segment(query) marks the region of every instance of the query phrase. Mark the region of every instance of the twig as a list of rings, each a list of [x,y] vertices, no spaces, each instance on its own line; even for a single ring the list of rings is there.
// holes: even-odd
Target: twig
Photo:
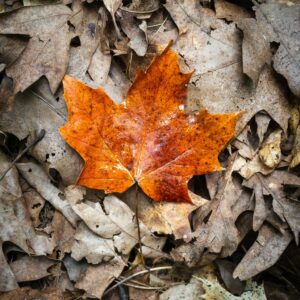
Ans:
[[[174,267],[172,266],[160,266],[162,267],[157,267],[151,268],[147,270],[140,271],[125,278],[114,285],[110,288],[105,291],[103,295],[105,295],[112,291],[113,290],[120,285],[138,276],[152,272],[156,271],[172,269]]]
[[[17,156],[12,162],[2,175],[0,178],[0,182],[1,181],[14,165],[27,151],[41,140],[45,135],[45,131],[43,128],[40,132],[32,142],[20,153]]]
[[[138,205],[139,204],[138,197],[138,186],[136,183],[136,198],[135,213],[137,226],[138,232],[138,240],[140,252],[142,260],[142,264],[144,265],[145,268],[145,262],[142,249],[141,234],[140,228],[138,214],[139,216]]]

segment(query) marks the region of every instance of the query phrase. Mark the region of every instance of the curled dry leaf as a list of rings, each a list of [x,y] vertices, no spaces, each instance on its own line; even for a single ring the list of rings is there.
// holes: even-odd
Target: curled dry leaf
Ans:
[[[278,260],[280,256],[287,247],[292,240],[292,236],[289,231],[285,231],[281,233],[268,224],[264,224],[260,231],[258,236],[256,240],[237,267],[234,271],[233,276],[237,277],[241,280],[245,280],[250,278],[256,275],[262,271],[272,266]]]
[[[14,89],[15,93],[23,91],[36,81],[42,76],[46,76],[48,80],[53,93],[56,91],[66,71],[68,62],[70,41],[73,35],[69,30],[69,25],[66,23],[72,18],[72,12],[66,5],[39,5],[41,6],[24,7],[5,14],[1,14],[0,19],[0,34],[9,34],[26,35],[30,37],[29,41],[24,51],[20,52],[20,57],[7,67],[7,75],[13,78],[14,82]],[[60,51],[56,51],[59,47]]]
[[[186,92],[186,84],[190,78],[190,74],[182,74],[179,69],[177,54],[168,48],[160,56],[156,57],[146,73],[140,72],[129,91],[125,102],[120,105],[115,105],[102,89],[94,90],[70,77],[65,77],[64,83],[65,95],[69,112],[69,120],[60,131],[68,143],[82,155],[85,164],[77,183],[91,188],[102,189],[108,192],[123,192],[137,181],[145,193],[154,200],[163,201],[191,202],[187,187],[188,180],[195,174],[202,174],[221,169],[217,156],[226,143],[235,135],[235,124],[240,117],[238,113],[213,115],[204,110],[191,116],[186,115],[183,110],[183,102]]]
[[[299,240],[300,224],[300,202],[295,199],[291,199],[284,191],[284,186],[290,185],[299,187],[300,183],[300,178],[293,174],[286,171],[279,171],[275,170],[269,176],[264,176],[260,174],[256,174],[256,178],[248,180],[249,181],[243,183],[243,185],[255,190],[259,198],[263,200],[263,195],[271,195],[273,199],[272,205],[275,212],[281,219],[282,221],[286,221],[289,225],[294,234],[297,244]],[[260,183],[261,187],[257,184]]]
[[[53,251],[54,245],[52,240],[41,234],[37,235],[33,228],[23,200],[17,171],[15,167],[13,167],[0,182],[0,194],[1,198],[0,203],[0,243],[1,247],[0,256],[0,291],[7,291],[18,287],[15,277],[10,268],[2,251],[2,246],[4,242],[12,242],[28,253],[33,253],[39,255],[44,255]],[[6,156],[0,151],[0,156],[1,166],[0,170],[1,174],[7,169],[10,164],[10,162]]]
[[[299,18],[300,8],[300,3],[295,3],[291,6],[277,3],[268,3],[260,6],[257,11],[257,18],[262,20],[265,17],[265,22],[271,25],[276,36],[270,38],[274,41],[281,43],[273,59],[275,70],[281,74],[286,78],[293,93],[298,97],[300,97],[300,77],[299,73],[300,63],[300,54],[299,50],[300,44],[300,22]]]
[[[275,70],[286,78],[293,93],[300,98],[300,77],[299,73],[300,63],[300,56],[299,52],[300,42],[299,34],[300,22],[299,18],[300,8],[300,3],[295,3],[291,6],[284,3],[268,1],[260,5],[256,4],[256,17],[257,21],[250,19],[241,20],[239,25],[245,34],[243,49],[243,60],[247,69],[243,70],[254,80],[258,77],[259,71],[264,63],[269,63],[271,55],[270,44],[272,42],[279,43],[279,47],[274,55],[273,60]],[[250,67],[252,62],[255,67]]]
[[[134,50],[137,55],[140,56],[144,56],[146,53],[148,46],[147,38],[145,33],[139,26],[132,13],[125,11],[121,11],[120,14],[119,18],[121,26],[122,29],[130,40],[128,44],[129,47]]]
[[[42,168],[42,167],[34,163],[28,162],[30,163],[20,163],[16,164],[19,171],[31,186],[35,188],[44,199],[48,201],[67,218],[70,223],[75,227],[78,217],[73,211],[67,199],[64,199],[64,194],[52,184],[50,179]]]
[[[270,168],[274,168],[280,163],[281,157],[281,142],[282,130],[280,129],[276,129],[278,130],[273,131],[267,138],[259,152],[259,156],[261,160],[266,166]]]

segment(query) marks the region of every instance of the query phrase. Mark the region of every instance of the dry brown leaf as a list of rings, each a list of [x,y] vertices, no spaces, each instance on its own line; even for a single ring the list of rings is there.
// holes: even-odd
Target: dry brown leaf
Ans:
[[[182,245],[172,250],[172,255],[175,260],[184,261],[188,266],[192,266],[202,264],[206,260],[210,261],[214,259],[218,256],[225,257],[232,254],[236,249],[244,235],[243,230],[235,223],[238,217],[245,211],[252,210],[252,203],[251,194],[243,190],[240,184],[233,179],[232,174],[240,168],[240,164],[244,163],[244,159],[235,154],[230,158],[230,162],[226,170],[222,174],[216,184],[217,188],[213,199],[202,206],[196,212],[194,218],[194,225],[195,231],[193,235],[195,239],[193,243]],[[207,248],[208,257],[201,257]]]
[[[159,296],[159,300],[170,300],[168,299],[177,300],[198,300],[204,292],[201,282],[193,278],[192,278],[188,284],[180,284],[170,288],[164,292]]]
[[[37,300],[35,299],[44,300],[60,300],[64,298],[62,291],[56,288],[46,288],[41,290],[35,289],[33,289],[29,287],[25,287],[17,289],[1,295],[1,299],[6,300]]]
[[[282,85],[274,76],[274,72],[265,66],[260,76],[256,91],[243,75],[241,46],[242,42],[240,34],[234,23],[227,24],[225,21],[217,19],[213,11],[199,7],[196,1],[192,0],[182,0],[178,6],[174,0],[167,3],[176,10],[178,18],[187,25],[185,33],[180,36],[174,45],[174,49],[178,51],[184,62],[185,69],[194,70],[189,87],[188,98],[186,103],[188,111],[196,111],[201,107],[207,108],[211,113],[230,112],[238,110],[245,111],[239,123],[239,129],[243,129],[250,119],[259,111],[265,110],[283,129],[286,132],[288,124],[289,112],[289,105]]]
[[[56,245],[51,257],[55,259],[62,259],[65,255],[66,253],[70,253],[72,246],[74,242],[75,234],[75,230],[74,228],[66,218],[59,211],[55,211],[49,230],[51,233],[52,238]]]
[[[19,171],[29,184],[36,189],[43,198],[48,201],[67,218],[70,223],[75,226],[78,219],[78,216],[74,213],[68,200],[64,198],[64,193],[58,189],[52,184],[50,179],[42,168],[42,167],[34,163],[29,162],[27,163],[20,163],[16,164]]]
[[[245,280],[250,278],[256,275],[262,271],[272,266],[278,260],[280,256],[287,247],[292,239],[292,236],[289,231],[284,231],[284,233],[277,232],[272,226],[265,224],[261,229],[258,236],[256,240],[237,267],[234,271],[233,276],[241,280]]]
[[[216,17],[221,19],[224,18],[228,21],[232,21],[236,22],[244,18],[249,18],[251,17],[251,13],[243,7],[223,0],[215,0],[214,3],[215,8],[216,12]]]
[[[85,223],[89,229],[98,236],[91,235],[94,239],[99,238],[94,241],[104,249],[107,242],[107,249],[105,253],[104,250],[98,250],[103,254],[100,258],[109,256],[106,253],[112,253],[111,249],[115,248],[121,255],[128,255],[132,249],[139,241],[138,234],[138,230],[134,214],[126,204],[114,196],[109,196],[104,199],[102,206],[98,203],[94,203],[89,201],[81,201],[83,196],[84,192],[78,192],[78,188],[73,187],[66,190],[67,198],[71,200],[71,205],[74,211]],[[162,236],[161,238],[153,236],[143,223],[139,221],[141,242],[143,246],[143,255],[152,257],[159,255],[164,255],[161,251],[166,239]],[[83,246],[89,249],[89,247],[87,239]],[[80,234],[79,235],[82,239],[84,235]]]
[[[9,13],[0,15],[0,34],[7,34],[28,35],[30,39],[24,51],[21,52],[17,60],[7,68],[7,75],[13,78],[14,82],[14,89],[15,93],[23,91],[36,81],[42,76],[46,76],[48,80],[53,93],[56,91],[61,82],[67,68],[70,41],[73,35],[69,30],[69,26],[66,21],[71,20],[72,12],[66,5],[44,5],[42,6],[24,7]],[[60,51],[55,50],[60,49]]]
[[[44,235],[39,235],[34,231],[22,198],[21,189],[19,185],[17,169],[13,167],[0,182],[0,195],[1,199],[0,204],[0,212],[1,216],[0,221],[0,243],[1,247],[0,258],[1,262],[0,267],[0,291],[7,291],[18,287],[15,278],[6,261],[6,259],[2,251],[2,244],[7,241],[11,242],[20,247],[24,251],[28,253],[34,253],[38,255],[44,255],[53,251],[54,245],[53,241]],[[1,171],[1,175],[7,169],[10,164],[10,162],[6,156],[0,151]]]
[[[243,185],[253,189],[257,194],[260,193],[259,199],[266,195],[271,195],[273,199],[272,203],[274,212],[280,217],[283,222],[287,222],[294,234],[295,239],[298,244],[299,239],[300,225],[300,202],[295,199],[291,199],[284,191],[284,187],[288,185],[295,186],[299,187],[300,183],[300,178],[293,174],[286,171],[280,171],[274,170],[270,175],[266,176],[260,174],[256,174],[256,179],[251,179],[243,183]],[[258,191],[258,181],[261,185],[261,192]]]
[[[130,40],[127,45],[139,56],[144,56],[146,53],[148,47],[148,43],[146,35],[144,31],[140,28],[138,23],[134,17],[134,14],[126,11],[120,11],[119,15],[118,13],[118,18],[121,25],[121,27],[123,31]]]
[[[281,159],[281,141],[282,131],[281,129],[277,129],[272,132],[266,139],[262,146],[262,147],[259,151],[259,157],[264,164],[265,165],[270,168],[274,168],[280,163]]]
[[[279,48],[273,58],[275,70],[281,74],[286,78],[293,93],[298,97],[300,97],[300,77],[299,73],[300,63],[300,53],[299,49],[300,45],[299,31],[300,25],[300,19],[298,18],[300,11],[300,3],[295,3],[291,6],[283,4],[281,5],[277,3],[268,3],[260,6],[257,10],[257,18],[262,20],[264,17],[264,22],[270,24],[272,27],[276,36],[270,38],[280,44]]]
[[[30,154],[36,159],[44,165],[45,169],[49,169],[53,168],[59,172],[65,184],[69,184],[75,181],[80,171],[82,164],[82,160],[64,141],[59,134],[58,129],[64,122],[64,116],[60,105],[58,109],[55,108],[59,105],[49,90],[48,85],[48,91],[40,94],[38,87],[32,91],[30,90],[23,94],[17,94],[12,112],[1,113],[0,124],[2,130],[16,135],[20,140],[28,137],[27,144],[35,138],[37,133],[44,129],[46,132],[45,136],[35,147],[31,149]]]
[[[118,259],[118,254],[115,252],[113,240],[109,239],[105,239],[101,238],[95,234],[82,222],[78,224],[75,235],[75,240],[71,250],[71,256],[77,261],[79,261],[86,257],[87,262],[91,264],[98,264],[104,262],[110,261],[114,258]],[[123,261],[119,258],[121,262]]]
[[[272,55],[270,47],[269,42],[265,39],[260,27],[256,20],[252,18],[246,18],[248,19],[243,19],[238,22],[238,26],[243,32],[244,36],[242,49],[243,55],[243,69],[244,73],[248,75],[252,80],[255,85],[257,84],[259,77],[264,65],[271,63]]]
[[[103,294],[105,290],[114,279],[119,277],[124,267],[124,263],[117,260],[113,260],[97,265],[89,265],[86,271],[77,282],[75,286],[77,288],[85,290],[88,297],[93,296],[101,299]]]
[[[200,206],[206,203],[208,200],[202,198],[196,195],[191,196],[193,203],[178,203],[158,202],[154,202],[143,193],[132,188],[125,193],[122,198],[129,207],[134,210],[138,200],[139,219],[147,226],[151,232],[155,232],[159,234],[173,234],[176,239],[184,239],[187,243],[192,238],[191,225],[190,227],[189,215]]]
[[[58,262],[49,259],[45,256],[24,256],[14,261],[9,264],[12,271],[13,272],[17,282],[32,281],[40,279],[49,276],[50,274],[47,270],[52,266]]]
[[[72,47],[71,50],[69,64],[66,73],[79,79],[84,81],[93,56],[100,42],[100,36],[101,30],[100,25],[98,21],[99,17],[98,13],[95,7],[86,5],[79,0],[78,2],[77,0],[72,2],[72,9],[74,13],[74,16],[71,21],[75,29],[74,35],[78,37],[80,41],[80,45],[76,47]]]
[[[112,18],[116,33],[118,38],[121,38],[121,35],[118,26],[116,22],[115,15],[116,11],[118,10],[122,3],[122,0],[103,0],[103,2],[105,6],[110,13]]]
[[[292,152],[292,159],[289,165],[290,168],[293,168],[300,164],[300,126],[298,126],[295,135],[295,140]]]

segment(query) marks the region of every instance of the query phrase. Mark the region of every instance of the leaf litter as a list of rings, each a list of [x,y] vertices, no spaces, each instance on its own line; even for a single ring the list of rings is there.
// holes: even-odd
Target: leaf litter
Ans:
[[[299,265],[297,261],[300,224],[299,187],[299,37],[298,14],[300,7],[297,1],[262,1],[237,5],[223,0],[207,1],[182,0],[170,1],[38,1],[5,1],[0,6],[0,115],[0,176],[5,174],[0,183],[0,225],[1,253],[0,291],[2,299],[27,298],[57,299],[61,298],[136,299],[268,299],[275,295],[298,298]],[[139,167],[164,169],[167,164],[164,160],[173,151],[193,146],[194,156],[187,157],[195,164],[189,170],[181,164],[165,170],[164,176],[174,176],[174,170],[180,171],[183,184],[170,182],[141,184],[142,189],[136,187],[135,180],[123,182],[125,188],[118,190],[111,184],[90,186],[81,182],[83,165],[88,159],[75,145],[86,139],[91,140],[91,133],[83,132],[81,139],[75,136],[70,148],[58,131],[74,113],[80,113],[82,101],[71,107],[70,100],[80,96],[81,89],[71,95],[73,87],[61,84],[65,74],[81,81],[85,93],[78,99],[95,106],[101,103],[104,92],[114,110],[138,100],[130,113],[110,114],[107,110],[101,114],[92,111],[87,120],[95,130],[100,128],[106,145],[110,143],[116,162],[121,162],[136,175],[138,168],[133,167],[135,152],[139,148]],[[185,116],[193,125],[209,116],[206,122],[211,123],[212,134],[204,126],[200,136],[208,135],[204,145],[214,144],[226,132],[215,129],[222,123],[213,122],[213,116],[233,116],[239,113],[240,118],[214,154],[217,167],[198,172],[197,167],[208,151],[188,139],[189,126],[184,129],[176,124]],[[144,125],[143,139],[148,138],[148,146],[138,147],[141,121]],[[153,105],[160,97],[170,100],[176,98],[174,108],[171,104]],[[103,173],[110,178],[115,168],[102,162]],[[97,150],[91,166],[101,165],[101,153]],[[152,107],[161,126],[154,126],[149,112]],[[68,130],[80,127],[80,118],[75,116]],[[154,161],[146,160],[149,149],[157,154]],[[41,130],[47,132],[42,139],[31,146]],[[98,93],[98,103],[90,100]],[[83,153],[91,153],[90,144]],[[164,147],[158,148],[160,138]],[[174,59],[178,55],[179,68]],[[172,39],[173,46],[166,49]],[[168,144],[171,135],[175,140]],[[160,171],[158,178],[165,179]],[[106,119],[106,125],[98,125]]]

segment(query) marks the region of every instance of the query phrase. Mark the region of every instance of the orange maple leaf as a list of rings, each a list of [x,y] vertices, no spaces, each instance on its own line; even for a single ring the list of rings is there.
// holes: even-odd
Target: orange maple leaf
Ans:
[[[186,115],[183,109],[183,105],[187,90],[186,86],[192,74],[184,74],[180,71],[177,54],[168,47],[163,53],[155,58],[146,73],[140,71],[129,91],[126,100],[118,106],[108,96],[103,89],[93,89],[71,77],[65,75],[64,82],[64,93],[68,108],[68,121],[60,131],[67,143],[79,153],[84,160],[85,164],[77,183],[90,188],[101,189],[108,193],[115,192],[123,192],[136,182],[148,196],[157,201],[168,201],[191,202],[188,191],[187,184],[193,175],[199,175],[222,169],[218,159],[218,154],[235,133],[235,125],[241,114],[236,113],[228,114],[209,114],[205,109],[191,116]]]

